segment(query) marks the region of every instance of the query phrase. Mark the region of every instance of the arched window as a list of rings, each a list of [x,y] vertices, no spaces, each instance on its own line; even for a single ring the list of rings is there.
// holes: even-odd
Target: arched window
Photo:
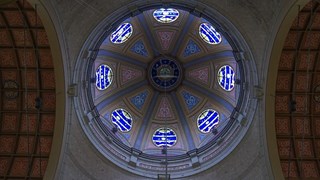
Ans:
[[[113,74],[112,69],[108,66],[104,64],[101,64],[96,70],[96,88],[100,90],[104,90],[108,88],[111,84],[113,79]]]

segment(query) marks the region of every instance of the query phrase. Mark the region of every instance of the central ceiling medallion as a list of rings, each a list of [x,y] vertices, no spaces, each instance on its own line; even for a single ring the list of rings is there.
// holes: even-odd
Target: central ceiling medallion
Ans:
[[[150,64],[149,71],[149,80],[153,87],[160,91],[171,91],[177,87],[181,82],[182,76],[182,71],[181,67],[179,63],[173,59],[166,57],[161,57],[156,59]]]

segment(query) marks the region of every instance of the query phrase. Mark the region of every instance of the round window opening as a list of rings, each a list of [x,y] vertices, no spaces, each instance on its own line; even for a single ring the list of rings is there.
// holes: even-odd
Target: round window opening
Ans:
[[[135,16],[125,16],[126,13],[119,11],[119,16],[113,18],[118,24],[106,29],[104,25],[111,20],[108,18],[94,32],[97,42],[86,45],[88,49],[100,48],[91,54],[87,62],[79,59],[77,66],[87,72],[85,76],[79,72],[75,77],[80,82],[88,82],[88,88],[81,89],[79,93],[87,98],[77,98],[75,104],[84,108],[76,108],[83,128],[90,139],[94,139],[93,145],[107,158],[117,165],[131,172],[145,177],[156,178],[166,173],[172,178],[190,176],[212,167],[231,152],[247,131],[255,106],[256,100],[246,101],[252,91],[242,84],[256,84],[254,77],[248,73],[256,72],[250,68],[255,68],[251,61],[244,61],[243,54],[247,46],[239,46],[245,43],[231,24],[221,15],[212,10],[214,17],[205,16],[209,19],[195,16],[185,7],[193,8],[184,3],[184,11],[177,6],[168,7],[150,6],[150,9],[141,11]],[[85,113],[88,118],[84,119],[82,109],[87,109],[91,111]],[[238,44],[231,44],[238,39]],[[89,118],[90,126],[86,125]],[[223,29],[229,29],[228,34]],[[125,20],[120,22],[118,18]],[[230,44],[229,38],[233,40]]]

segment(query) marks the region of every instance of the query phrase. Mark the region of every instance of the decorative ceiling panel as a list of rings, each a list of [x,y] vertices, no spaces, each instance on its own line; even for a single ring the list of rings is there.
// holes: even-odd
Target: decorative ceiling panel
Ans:
[[[1,72],[0,97],[1,102],[0,111],[0,179],[42,179],[47,165],[51,148],[55,118],[55,81],[53,64],[47,36],[36,10],[24,0],[20,0],[12,3],[0,6],[0,68]],[[34,55],[39,53],[39,58]]]
[[[320,81],[320,72],[317,68],[319,64],[320,33],[318,29],[320,25],[319,15],[320,9],[319,3],[315,1],[310,1],[299,13],[293,22],[285,43],[279,63],[278,76],[276,91],[275,115],[276,123],[276,132],[278,140],[278,148],[283,174],[286,179],[290,179],[294,178],[301,179],[319,179],[320,159],[318,155],[320,151],[318,143],[320,139],[319,134],[320,128],[317,128],[320,115],[319,108],[319,104],[313,99],[316,94],[314,90]]]
[[[297,60],[297,70],[312,71],[313,68],[315,67],[317,59],[317,51],[311,51],[313,52],[306,51],[302,51],[300,52],[299,53],[299,58]]]
[[[292,74],[290,73],[279,73],[277,79],[277,91],[290,91],[291,87],[290,85]]]
[[[317,32],[309,31],[305,32],[303,41],[301,45],[300,46],[301,49],[312,50],[317,50],[319,46],[320,39],[320,35],[319,32]]]
[[[284,46],[284,49],[294,50],[297,49],[298,43],[299,43],[299,39],[301,35],[301,32],[290,31],[287,36]]]
[[[294,57],[295,53],[292,51],[287,51],[283,50],[280,58],[279,66],[279,70],[291,70],[293,68],[294,64]]]
[[[290,118],[286,116],[280,117],[282,116],[278,116],[277,118],[276,116],[276,133],[279,135],[290,135],[292,131],[290,127]]]
[[[9,31],[4,29],[0,29],[0,46],[10,46],[11,44],[10,36]]]

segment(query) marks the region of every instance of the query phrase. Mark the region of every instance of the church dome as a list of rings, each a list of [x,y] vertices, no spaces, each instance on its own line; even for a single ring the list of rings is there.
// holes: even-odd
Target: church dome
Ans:
[[[169,174],[173,177],[181,177],[181,172],[186,176],[205,170],[218,162],[230,153],[243,136],[250,121],[249,112],[245,112],[249,103],[247,98],[252,91],[244,89],[251,78],[246,78],[247,69],[252,68],[250,63],[244,61],[244,52],[233,32],[226,32],[228,22],[202,16],[187,9],[177,6],[167,7],[151,6],[116,20],[114,24],[106,25],[102,23],[92,35],[88,48],[88,58],[86,62],[78,62],[78,67],[86,71],[75,78],[82,79],[85,88],[80,91],[81,96],[76,103],[82,126],[96,148],[108,159],[123,168],[130,166],[127,170],[146,177],[158,177],[162,174]],[[202,164],[209,165],[201,168]]]

